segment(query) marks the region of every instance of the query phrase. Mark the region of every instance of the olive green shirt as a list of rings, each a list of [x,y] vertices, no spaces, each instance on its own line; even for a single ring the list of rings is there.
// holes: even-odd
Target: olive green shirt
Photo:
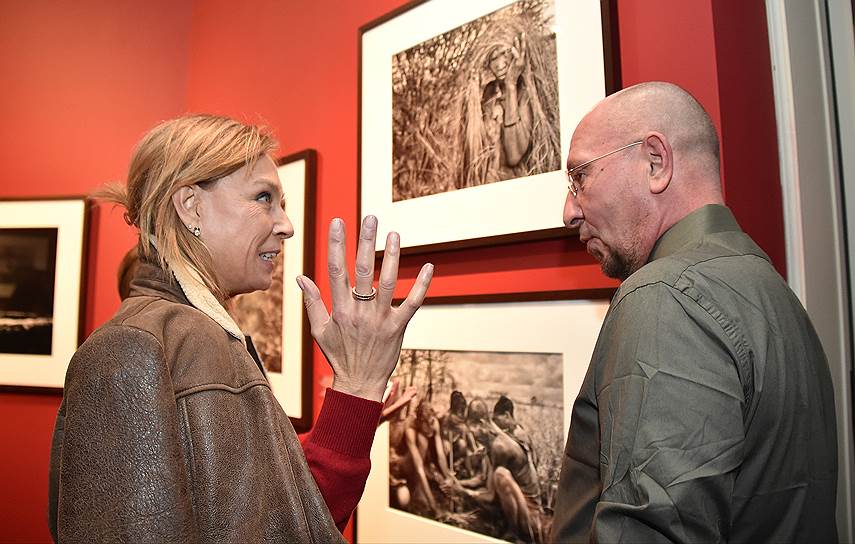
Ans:
[[[574,405],[558,491],[552,538],[557,542],[836,542],[835,510],[837,461],[835,417],[831,377],[821,344],[801,304],[756,244],[742,232],[728,208],[711,204],[694,211],[667,231],[658,241],[647,264],[623,282],[614,297],[600,333],[586,377]]]

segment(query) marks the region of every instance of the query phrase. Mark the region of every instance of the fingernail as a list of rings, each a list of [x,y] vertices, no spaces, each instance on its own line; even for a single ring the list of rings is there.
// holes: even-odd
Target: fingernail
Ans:
[[[433,273],[434,271],[434,265],[431,263],[427,263],[426,268],[428,272]]]
[[[342,230],[343,225],[343,221],[339,218],[334,218],[331,223],[331,227],[334,231],[339,232]]]
[[[297,278],[296,276],[296,282],[300,288],[301,290],[305,290],[305,289],[303,281],[302,276],[298,276]]]
[[[377,220],[376,216],[371,215],[367,215],[365,219],[365,225],[371,227],[372,227],[376,226],[377,222]]]

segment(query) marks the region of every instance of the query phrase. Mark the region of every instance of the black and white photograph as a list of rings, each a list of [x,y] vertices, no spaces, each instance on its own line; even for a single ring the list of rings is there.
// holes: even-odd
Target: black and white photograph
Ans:
[[[375,249],[380,252],[389,229],[400,233],[402,254],[447,250],[565,236],[559,205],[567,197],[567,182],[562,163],[567,157],[572,130],[593,104],[615,89],[617,69],[610,3],[597,0],[481,0],[473,3],[456,0],[417,0],[360,27],[359,54],[359,216],[381,216]]]
[[[389,430],[389,495],[390,507],[509,542],[543,542],[551,526],[554,498],[557,487],[563,441],[563,363],[561,354],[451,351],[426,349],[404,349],[394,379],[398,382],[400,394],[415,394],[412,400],[391,419]]]
[[[393,161],[393,201],[399,201],[489,183],[524,177],[560,169],[559,107],[556,40],[554,30],[554,3],[550,0],[520,0],[394,55],[392,61]]]
[[[284,255],[280,253],[275,260],[273,278],[270,288],[265,291],[257,291],[236,296],[230,299],[227,304],[229,312],[244,334],[250,337],[255,348],[267,372],[282,373],[283,321],[283,267]]]
[[[355,536],[360,543],[405,543],[548,542],[559,470],[573,403],[583,379],[608,305],[608,292],[602,300],[553,300],[535,301],[457,297],[433,303],[429,298],[412,319],[403,340],[401,358],[390,381],[384,414],[371,449],[371,470],[358,511]]]
[[[52,199],[20,199],[0,200],[0,388],[23,388],[62,389],[69,360],[81,342],[83,330],[86,240],[89,206],[83,197],[69,197]]]
[[[52,341],[54,306],[54,290],[56,271],[57,228],[0,229],[0,352],[11,354],[27,354],[50,355],[52,351]]]

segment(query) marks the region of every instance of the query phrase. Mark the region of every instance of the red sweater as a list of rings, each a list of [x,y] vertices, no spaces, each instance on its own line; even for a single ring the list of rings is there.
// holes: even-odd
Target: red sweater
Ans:
[[[310,470],[338,528],[342,531],[361,497],[370,469],[370,452],[383,404],[336,391],[328,388],[315,426],[308,434],[301,436],[302,445]]]

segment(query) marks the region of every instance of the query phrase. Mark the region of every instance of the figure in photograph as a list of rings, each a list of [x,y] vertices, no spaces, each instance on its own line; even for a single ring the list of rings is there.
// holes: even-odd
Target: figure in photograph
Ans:
[[[556,43],[552,26],[554,7],[549,0],[520,0],[510,5],[394,55],[392,61],[393,99],[393,200],[398,201],[552,171],[560,169],[560,150]]]
[[[389,475],[390,506],[444,523],[512,542],[543,542],[551,524],[546,491],[557,484],[562,418],[561,357],[553,354],[462,352],[434,350],[403,350],[396,379],[419,388],[420,403],[404,420],[390,421]],[[545,400],[537,400],[532,391],[537,391]]]
[[[448,467],[438,419],[431,404],[423,399],[417,406],[414,417],[405,429],[403,444],[403,468],[410,495],[415,501],[412,505],[413,510],[425,510],[428,515],[437,515],[439,511],[430,482],[434,482],[438,485],[454,478]]]
[[[612,300],[572,413],[556,502],[552,539],[556,542],[838,542],[836,523],[838,475],[834,390],[825,353],[807,312],[761,248],[740,227],[733,213],[726,207],[721,183],[720,145],[715,125],[699,102],[685,90],[668,82],[645,82],[608,96],[585,115],[574,131],[567,160],[569,189],[564,208],[564,221],[601,265],[604,274],[622,281]]]
[[[503,538],[528,542],[544,542],[548,522],[541,503],[542,493],[536,467],[536,453],[528,433],[513,417],[514,403],[503,394],[497,401],[493,409],[492,428],[488,432],[490,436],[484,473],[468,480],[460,481],[453,491],[465,494],[486,507],[499,506],[508,525],[506,534]]]
[[[557,131],[549,130],[550,122],[540,98],[548,88],[550,94],[557,91],[551,88],[551,81],[541,80],[537,63],[543,63],[543,53],[534,46],[528,47],[525,31],[517,25],[503,21],[491,27],[473,50],[475,66],[467,86],[464,107],[464,183],[466,187],[516,178],[547,171],[541,165],[550,165],[553,170],[558,163],[560,144]]]
[[[469,451],[468,436],[469,432],[466,423],[467,403],[464,394],[457,389],[451,392],[449,411],[442,417],[441,426],[444,449],[448,456],[448,465],[456,477],[468,477],[469,468],[466,464]]]

